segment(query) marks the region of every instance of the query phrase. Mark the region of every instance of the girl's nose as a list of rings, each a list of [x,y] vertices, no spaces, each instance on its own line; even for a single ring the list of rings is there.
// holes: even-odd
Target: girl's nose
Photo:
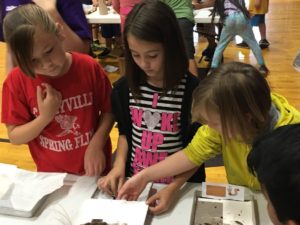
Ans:
[[[48,58],[44,58],[40,60],[40,67],[44,69],[48,69],[46,68],[51,67],[52,63],[50,59]]]
[[[144,68],[148,68],[149,67],[149,63],[148,60],[147,60],[144,58],[142,58],[141,61],[141,67]]]

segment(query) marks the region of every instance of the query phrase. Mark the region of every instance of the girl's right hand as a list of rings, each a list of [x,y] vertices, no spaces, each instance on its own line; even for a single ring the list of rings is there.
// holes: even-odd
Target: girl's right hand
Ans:
[[[132,177],[128,180],[125,183],[121,188],[119,191],[117,198],[118,199],[124,199],[129,201],[133,201],[137,200],[137,199],[146,186],[148,182],[146,178],[144,178],[143,173],[143,171],[140,172]]]
[[[41,85],[44,87],[38,86],[37,87],[37,101],[40,117],[44,119],[46,121],[51,121],[54,117],[55,115],[58,111],[62,101],[62,96],[60,92],[54,89],[51,85],[44,83]]]
[[[121,188],[125,181],[125,175],[124,168],[114,167],[113,168],[106,176],[105,176],[99,179],[97,183],[98,187],[105,192],[112,196],[116,197],[118,194],[119,189]]]

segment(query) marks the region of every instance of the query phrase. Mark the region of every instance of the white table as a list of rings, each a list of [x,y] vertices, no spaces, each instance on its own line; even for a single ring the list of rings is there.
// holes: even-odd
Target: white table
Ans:
[[[168,212],[164,214],[157,216],[153,217],[150,224],[153,225],[162,225],[171,224],[190,225],[191,216],[195,190],[201,191],[201,185],[194,183],[186,183],[184,187],[182,188],[178,197],[177,198],[177,202],[172,209]],[[266,201],[261,193],[257,193],[251,192],[252,195],[257,204],[258,217],[257,220],[257,225],[273,225],[269,218],[267,211],[267,205]],[[160,189],[164,186],[155,184],[154,187]]]
[[[98,8],[97,9],[96,11],[90,14],[86,14],[86,16],[88,23],[93,24],[120,24],[121,22],[120,15],[111,8],[113,7],[109,7],[109,10],[107,15],[100,15]]]
[[[194,10],[194,17],[195,23],[211,23],[211,21],[212,17],[210,16],[212,8],[212,7],[208,8],[205,8],[197,10]],[[216,24],[219,20],[219,16],[215,16],[214,22],[215,20]]]
[[[96,177],[79,176],[72,175],[68,175],[64,180],[64,185],[51,194],[38,210],[32,218],[26,218],[3,215],[0,214],[0,224],[3,225],[54,225],[71,225],[73,220],[79,212],[84,201],[93,197],[97,189],[96,183],[97,179]],[[146,223],[148,225],[162,225],[171,224],[190,225],[195,192],[201,190],[201,184],[197,183],[186,183],[180,190],[174,202],[174,206],[168,212],[158,216],[148,216]],[[266,202],[262,194],[251,192],[247,194],[257,202],[256,208],[258,213],[257,224],[269,225],[271,223],[268,217]],[[9,170],[13,173],[18,173],[18,169],[11,165],[6,164],[2,164],[2,169]],[[145,201],[151,187],[149,184],[147,189],[143,192],[139,198],[139,201]],[[153,184],[152,188],[159,190],[166,186],[162,184]],[[105,198],[105,195],[98,195],[98,199]]]
[[[79,208],[81,203],[86,199],[91,197],[95,190],[96,186],[96,178],[92,177],[68,175],[67,183],[73,183],[72,185],[66,184],[61,188],[52,193],[42,205],[42,206],[36,213],[34,217],[30,218],[14,217],[12,216],[0,215],[0,224],[3,225],[71,225],[70,221],[76,214]]]
[[[121,22],[120,17],[120,15],[114,11],[111,7],[109,7],[109,11],[107,15],[100,15],[98,9],[94,12],[90,14],[87,14],[86,16],[88,23],[93,24],[118,24]],[[194,11],[194,15],[195,23],[211,23],[211,18],[210,14],[211,12],[211,8],[203,8],[205,9],[195,10]],[[216,17],[215,20],[217,21],[219,17]]]
[[[22,218],[0,215],[0,224],[3,225],[41,225],[39,224],[48,225],[71,225],[68,221],[75,216],[84,200],[90,198],[96,189],[96,178],[86,177],[76,177],[76,182],[71,186],[67,185],[50,195],[48,199],[35,218]],[[188,183],[184,185],[177,197],[176,203],[170,211],[160,216],[149,217],[146,224],[155,225],[177,224],[184,225],[190,225],[191,214],[192,210],[194,195],[195,191],[200,189],[200,184]],[[261,193],[253,193],[254,199],[256,200],[259,214],[257,224],[266,225],[272,224],[268,217],[266,203]],[[159,189],[163,188],[163,185],[154,184],[154,188]]]

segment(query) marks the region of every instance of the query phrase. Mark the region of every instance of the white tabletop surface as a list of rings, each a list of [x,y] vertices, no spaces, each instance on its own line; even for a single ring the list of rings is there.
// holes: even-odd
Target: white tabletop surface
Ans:
[[[120,24],[121,21],[120,16],[119,14],[112,9],[112,7],[109,7],[109,10],[107,15],[100,15],[98,8],[97,9],[95,12],[88,14],[86,14],[86,16],[88,23],[93,24]]]
[[[35,217],[29,218],[22,218],[0,215],[0,224],[3,225],[42,225],[61,225],[70,224],[71,218],[74,218],[79,208],[84,200],[91,198],[96,189],[96,177],[84,177],[71,176],[71,180],[74,180],[73,185],[66,185],[50,195]],[[200,184],[190,183],[186,183],[180,191],[173,208],[168,212],[159,216],[149,217],[146,224],[157,225],[166,225],[171,224],[190,225],[191,214],[192,210],[195,190],[200,190]],[[259,212],[258,225],[271,225],[267,212],[265,200],[261,193],[252,193],[254,198],[257,202],[257,211]],[[158,184],[154,184],[152,188],[160,189],[165,186]]]
[[[212,20],[211,14],[210,16],[212,8],[210,7],[211,8],[206,8],[198,10],[194,10],[194,17],[195,23],[211,23],[211,18]],[[215,21],[217,23],[219,19],[219,16],[215,16],[214,22]]]

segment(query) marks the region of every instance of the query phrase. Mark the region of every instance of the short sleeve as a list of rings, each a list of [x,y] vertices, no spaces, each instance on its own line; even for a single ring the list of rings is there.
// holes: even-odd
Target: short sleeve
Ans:
[[[221,150],[222,142],[220,134],[206,125],[202,125],[197,131],[192,140],[184,150],[183,150],[186,155],[191,162],[198,166],[202,165],[204,162],[213,157],[221,153]]]
[[[57,9],[61,16],[68,25],[81,39],[86,40],[90,40],[92,39],[91,30],[84,13],[81,1],[77,0],[58,0],[57,3]]]
[[[27,103],[26,96],[23,92],[23,90],[19,84],[21,83],[16,79],[12,79],[11,77],[8,77],[4,83],[3,85],[2,92],[2,110],[1,119],[2,123],[13,125],[20,125],[26,123],[31,120],[32,116],[30,112],[29,106]]]

